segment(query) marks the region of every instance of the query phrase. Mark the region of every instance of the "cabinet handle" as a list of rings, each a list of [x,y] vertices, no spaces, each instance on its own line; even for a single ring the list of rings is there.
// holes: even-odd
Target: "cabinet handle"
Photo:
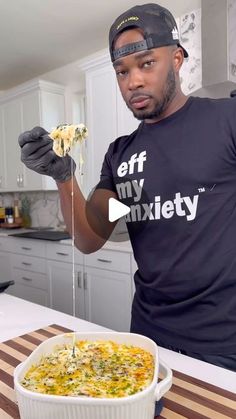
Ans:
[[[112,263],[112,261],[110,260],[99,258],[97,258],[97,261],[107,263]]]
[[[0,189],[2,186],[2,176],[0,176]]]
[[[87,277],[87,273],[84,273],[84,290],[87,290],[88,288],[88,282]]]
[[[82,276],[81,272],[78,272],[77,277],[78,288],[80,288],[81,290],[82,286]]]
[[[32,281],[32,278],[24,277],[22,277],[22,279],[28,281]]]
[[[29,251],[33,249],[31,248],[22,246],[21,249],[24,250],[29,250]]]
[[[67,253],[60,252],[56,252],[57,255],[64,256],[69,256],[69,254]]]
[[[24,181],[23,174],[20,174],[19,185],[21,187],[25,186],[24,185]]]
[[[33,265],[31,263],[23,262],[22,261],[22,265],[29,266]]]
[[[19,187],[23,187],[24,185],[24,183],[23,174],[18,174],[17,177],[17,186]]]

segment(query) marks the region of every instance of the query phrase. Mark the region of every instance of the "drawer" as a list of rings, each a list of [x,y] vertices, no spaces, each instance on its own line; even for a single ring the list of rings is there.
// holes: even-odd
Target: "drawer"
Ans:
[[[74,260],[76,264],[82,264],[83,262],[83,255],[79,250],[75,248],[73,249],[72,245],[70,244],[67,245],[58,243],[47,243],[46,246],[47,259],[54,260],[62,262],[66,262],[71,263],[73,262],[73,251],[74,253]]]
[[[130,273],[131,270],[130,253],[106,250],[102,249],[94,253],[84,255],[85,265],[98,268],[110,270],[120,272]]]
[[[8,237],[3,237],[5,236],[1,237],[0,235],[0,251],[4,251],[7,252],[12,251],[12,243],[10,238]]]
[[[20,284],[28,286],[45,290],[49,289],[48,283],[49,283],[47,276],[44,274],[34,272],[30,272],[14,268],[12,271],[13,275],[13,278],[17,284]]]
[[[12,254],[11,264],[13,268],[17,268],[23,270],[33,272],[37,272],[46,274],[46,260],[31,256],[27,256],[18,254]]]
[[[39,240],[33,240],[26,238],[21,238],[14,237],[10,238],[12,241],[12,247],[11,251],[15,253],[23,254],[24,255],[35,256],[39,257],[44,258],[46,254],[46,245],[45,241]]]

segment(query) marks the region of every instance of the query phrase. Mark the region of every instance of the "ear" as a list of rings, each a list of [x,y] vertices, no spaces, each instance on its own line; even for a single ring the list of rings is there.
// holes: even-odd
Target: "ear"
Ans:
[[[184,60],[184,56],[182,48],[178,47],[173,51],[173,62],[174,70],[178,73],[182,65]]]

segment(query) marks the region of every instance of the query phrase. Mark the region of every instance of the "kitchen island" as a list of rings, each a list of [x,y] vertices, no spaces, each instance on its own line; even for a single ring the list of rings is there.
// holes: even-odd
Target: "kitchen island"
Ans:
[[[162,417],[180,418],[189,417],[187,412],[191,412],[198,415],[193,417],[216,418],[223,419],[236,417],[236,373],[186,356],[160,347],[159,352],[160,358],[174,371],[174,379],[172,388],[164,402],[166,402]],[[2,353],[6,351],[11,365],[12,360],[11,355],[17,357],[17,348],[23,348],[18,344],[23,342],[23,339],[14,339],[21,336],[28,340],[32,331],[33,339],[38,338],[41,334],[45,334],[44,339],[48,332],[43,330],[51,325],[57,325],[60,327],[81,332],[109,331],[103,327],[51,309],[2,293],[0,296],[0,342],[6,342],[6,344],[2,344]],[[0,359],[0,369],[6,377],[9,371],[6,367],[7,357],[4,362],[4,355],[2,367]],[[8,419],[18,417],[13,414],[4,416]],[[1,396],[0,399],[0,413],[2,413],[1,408]],[[21,361],[21,352],[18,357]],[[53,331],[50,327],[46,330]],[[4,392],[4,383],[0,383],[3,387]],[[225,392],[226,389],[232,393]],[[174,409],[179,407],[179,411]],[[9,348],[9,355],[7,348]]]
[[[0,342],[2,342],[15,337],[49,325],[55,323],[73,330],[84,332],[89,331],[93,332],[110,330],[103,327],[51,309],[2,293],[0,296]],[[160,356],[163,361],[167,363],[169,367],[222,388],[236,393],[236,373],[212,365],[186,356],[160,347]]]

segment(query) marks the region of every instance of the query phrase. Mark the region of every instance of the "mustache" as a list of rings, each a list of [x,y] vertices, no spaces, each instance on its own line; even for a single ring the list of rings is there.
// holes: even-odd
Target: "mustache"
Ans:
[[[152,98],[152,95],[146,92],[135,92],[130,96],[129,101],[129,103],[133,104],[131,103],[140,99],[151,98]]]

